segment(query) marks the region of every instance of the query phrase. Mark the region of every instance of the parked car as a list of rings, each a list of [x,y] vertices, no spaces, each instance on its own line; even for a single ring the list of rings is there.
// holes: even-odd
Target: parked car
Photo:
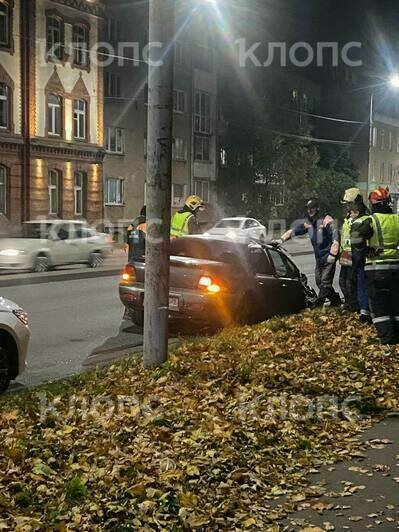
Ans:
[[[225,236],[231,239],[235,239],[239,237],[245,237],[265,241],[266,239],[267,231],[265,226],[255,219],[244,217],[233,217],[229,218],[225,218],[219,221],[210,229],[205,234],[205,236],[212,235]]]
[[[24,222],[21,238],[5,238],[0,240],[0,268],[10,270],[29,270],[35,272],[44,272],[57,266],[82,263],[92,268],[96,268],[102,265],[105,256],[111,252],[112,245],[109,241],[109,236],[103,233],[99,233],[81,221],[48,220]]]
[[[30,337],[30,331],[28,327],[28,315],[16,304],[11,301],[0,297],[0,394],[8,388],[10,381],[22,374],[26,366],[26,359]]]
[[[170,265],[170,282],[169,315],[172,320],[188,320],[199,325],[216,324],[219,328],[235,322],[242,323],[264,320],[273,316],[299,312],[307,306],[307,301],[317,295],[308,285],[306,276],[302,274],[285,251],[247,239],[234,240],[226,240],[216,237],[200,235],[181,238],[172,242]],[[130,263],[125,267],[120,283],[120,298],[126,309],[126,313],[136,325],[142,325],[145,275],[145,258]]]

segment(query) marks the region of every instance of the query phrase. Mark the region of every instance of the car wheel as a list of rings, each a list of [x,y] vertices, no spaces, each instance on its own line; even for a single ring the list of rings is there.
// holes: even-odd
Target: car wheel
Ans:
[[[124,319],[127,319],[131,321],[135,325],[142,328],[144,325],[144,312],[143,310],[131,309],[126,309],[125,312]]]
[[[33,272],[38,273],[43,273],[48,271],[50,267],[49,264],[48,258],[45,256],[39,256],[37,257],[36,257],[33,269]]]
[[[0,347],[0,393],[5,392],[9,385],[11,380],[10,377],[10,363],[8,355],[6,351],[3,347]]]
[[[102,266],[104,262],[104,259],[101,253],[97,252],[95,252],[90,255],[89,264],[88,262],[89,267],[94,269]]]

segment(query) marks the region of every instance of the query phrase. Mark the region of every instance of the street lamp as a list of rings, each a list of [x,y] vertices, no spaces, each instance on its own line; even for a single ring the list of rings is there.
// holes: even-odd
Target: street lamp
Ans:
[[[373,165],[372,158],[371,154],[374,143],[374,120],[375,98],[375,92],[374,87],[371,93],[370,104],[370,114],[369,125],[370,129],[369,134],[369,163],[368,174],[367,193],[369,192],[369,188],[373,177]],[[399,88],[399,73],[392,73],[390,77],[384,80],[383,86],[393,89],[398,90]]]
[[[399,89],[399,73],[395,73],[397,74],[393,74],[389,79],[389,84],[392,88]]]

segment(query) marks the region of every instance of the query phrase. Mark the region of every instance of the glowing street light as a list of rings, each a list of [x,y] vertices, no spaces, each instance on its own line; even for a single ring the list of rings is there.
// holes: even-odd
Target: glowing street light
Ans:
[[[399,89],[399,73],[396,73],[391,76],[389,80],[389,85],[394,88],[397,89]]]

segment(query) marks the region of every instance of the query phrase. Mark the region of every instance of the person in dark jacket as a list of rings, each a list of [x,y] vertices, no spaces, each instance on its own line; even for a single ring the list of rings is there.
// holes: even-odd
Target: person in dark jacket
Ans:
[[[319,203],[317,199],[313,198],[308,201],[307,206],[307,219],[302,223],[297,225],[288,231],[278,240],[272,242],[273,245],[280,245],[293,237],[302,235],[309,234],[313,246],[316,262],[316,267],[315,271],[316,283],[319,289],[319,294],[313,305],[315,307],[323,306],[326,300],[329,299],[332,306],[337,306],[341,305],[341,300],[339,295],[333,287],[337,261],[339,257],[340,242],[339,239],[339,231],[335,221],[330,215],[321,215]]]
[[[141,257],[145,256],[145,243],[147,230],[146,213],[146,206],[143,206],[140,212],[140,215],[135,218],[128,228],[127,233],[128,256],[128,260],[131,261],[135,257]]]

